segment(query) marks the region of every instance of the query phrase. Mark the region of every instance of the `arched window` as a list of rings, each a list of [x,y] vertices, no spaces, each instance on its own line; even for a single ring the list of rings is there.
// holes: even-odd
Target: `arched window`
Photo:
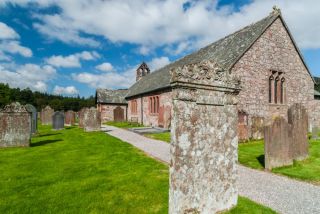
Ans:
[[[285,99],[284,100],[285,92],[285,84],[284,86],[285,82],[285,78],[283,78],[285,77],[281,78],[281,87],[280,88],[281,92],[280,99],[280,103],[283,104]]]
[[[273,103],[272,102],[273,89],[272,91],[273,87],[274,78],[272,74],[269,78],[269,103]]]
[[[151,114],[155,114],[159,113],[159,108],[160,104],[159,100],[159,96],[151,96],[153,97],[149,97],[149,110]]]
[[[274,83],[274,103],[278,103],[278,95],[279,89],[278,91],[279,87],[278,89],[279,79],[279,77],[276,77]]]
[[[156,104],[157,102],[156,109],[156,113],[159,113],[159,107],[160,105],[159,100],[159,96],[156,96]]]

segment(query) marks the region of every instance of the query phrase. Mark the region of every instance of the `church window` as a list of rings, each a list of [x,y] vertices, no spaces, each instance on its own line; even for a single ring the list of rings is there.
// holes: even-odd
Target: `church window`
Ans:
[[[137,100],[132,100],[131,103],[131,113],[133,114],[137,114]]]
[[[149,98],[149,109],[151,114],[157,114],[159,111],[159,96],[153,96]]]

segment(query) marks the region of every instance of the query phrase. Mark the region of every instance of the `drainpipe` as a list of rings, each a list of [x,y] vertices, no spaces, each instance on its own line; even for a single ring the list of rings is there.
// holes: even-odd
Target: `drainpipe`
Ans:
[[[143,126],[143,98],[141,95],[141,123]]]

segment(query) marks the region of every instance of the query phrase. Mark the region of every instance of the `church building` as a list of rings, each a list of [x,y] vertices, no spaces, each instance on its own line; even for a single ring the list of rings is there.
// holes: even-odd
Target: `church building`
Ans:
[[[263,138],[263,127],[267,122],[280,115],[286,117],[288,108],[295,103],[301,103],[308,108],[310,103],[314,103],[314,80],[293,37],[284,20],[279,9],[275,8],[268,16],[257,22],[241,29],[195,52],[151,73],[147,65],[143,62],[136,72],[136,81],[128,90],[124,98],[128,104],[126,116],[127,120],[141,123],[147,126],[154,126],[170,128],[172,107],[172,98],[170,82],[170,69],[207,61],[216,63],[229,72],[235,74],[241,80],[241,90],[238,96],[238,114],[239,118],[238,129],[240,141],[251,138],[258,139]],[[311,118],[314,112],[309,112]],[[309,121],[317,120],[313,118]]]

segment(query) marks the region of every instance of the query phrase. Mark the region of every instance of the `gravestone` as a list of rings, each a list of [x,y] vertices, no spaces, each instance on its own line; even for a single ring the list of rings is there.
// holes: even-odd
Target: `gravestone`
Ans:
[[[265,127],[264,132],[264,139],[265,145],[264,143],[265,157],[265,168],[271,170],[272,168],[290,165],[293,165],[293,161],[291,151],[291,146],[290,146],[292,139],[291,129],[291,125],[282,117],[276,117],[271,125]]]
[[[186,213],[215,213],[224,210],[229,209],[237,204],[238,190],[236,185],[237,177],[237,152],[238,147],[237,124],[238,120],[236,102],[236,95],[239,91],[239,81],[214,62],[208,61],[203,61],[199,63],[187,65],[171,70],[171,81],[173,101],[173,113],[171,127],[171,143],[170,153],[171,157],[170,168],[169,214]]]
[[[41,115],[41,123],[44,125],[52,125],[52,117],[54,113],[54,111],[50,106],[46,106],[43,110],[42,108]]]
[[[85,111],[86,111],[90,108],[85,107],[83,108],[79,111],[79,117],[78,121],[79,125],[80,128],[84,128],[83,119],[84,121],[84,115]]]
[[[288,122],[282,117],[275,118],[271,125],[265,127],[264,131],[265,151],[265,168],[271,170],[272,168],[284,166],[291,165],[293,164],[293,160],[302,160],[308,157],[308,117],[307,112],[305,108],[302,104],[293,104],[288,110]]]
[[[320,130],[319,127],[312,127],[312,139],[319,139],[319,134]]]
[[[263,117],[253,116],[251,119],[252,123],[251,128],[251,137],[254,139],[262,139],[264,136],[264,119]]]
[[[33,134],[37,133],[37,129],[38,115],[37,109],[32,105],[30,104],[26,104],[25,106],[28,112],[30,112],[32,117],[31,124],[32,124],[31,127],[31,133]]]
[[[13,103],[6,106],[0,111],[0,147],[25,147],[30,145],[31,133],[31,115],[24,106],[17,103]]]
[[[91,107],[91,108],[85,110],[84,113],[83,118],[83,122],[84,130],[88,132],[93,131],[100,131],[101,125],[101,117],[100,113],[95,107]]]
[[[52,128],[55,130],[60,130],[64,128],[64,112],[62,112],[58,111],[54,113],[52,117]]]
[[[292,155],[294,160],[302,160],[308,157],[308,125],[308,116],[306,108],[301,104],[296,103],[291,106],[288,111],[288,121],[292,126]]]
[[[65,125],[70,126],[74,125],[75,124],[75,120],[76,116],[75,112],[71,110],[70,110],[66,112],[65,113]]]

